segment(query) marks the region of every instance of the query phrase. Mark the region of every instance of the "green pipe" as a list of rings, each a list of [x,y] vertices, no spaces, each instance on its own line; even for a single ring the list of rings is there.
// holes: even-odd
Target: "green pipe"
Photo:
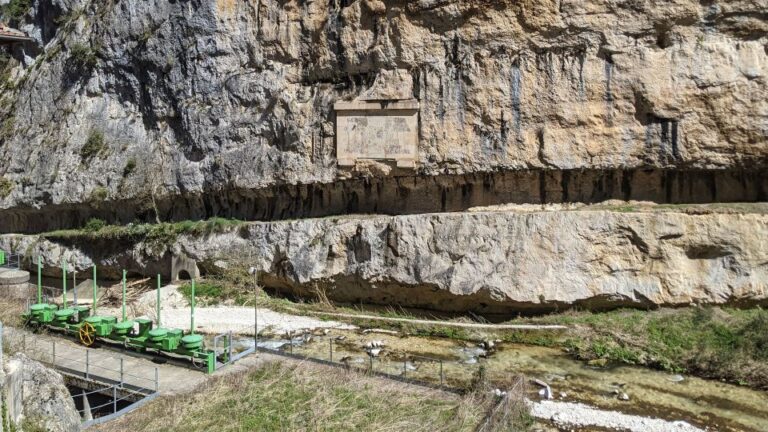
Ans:
[[[126,321],[126,272],[127,271],[123,270],[122,285],[122,322]]]
[[[161,296],[160,292],[161,284],[161,276],[159,273],[157,276],[157,300],[156,304],[157,310],[157,327],[160,328],[161,326]]]
[[[41,261],[41,257],[38,257],[37,270],[37,302],[38,304],[42,303],[42,293],[41,274],[41,270],[42,266]]]
[[[193,278],[191,282],[191,317],[190,334],[194,334],[194,330],[195,328],[194,324],[195,298],[195,279]]]
[[[66,271],[66,262],[64,261],[62,262],[63,280],[63,308],[66,309],[67,307],[67,301],[66,294],[67,296]]]
[[[93,303],[92,308],[94,317],[96,315],[97,307],[97,268],[95,264],[93,266]]]

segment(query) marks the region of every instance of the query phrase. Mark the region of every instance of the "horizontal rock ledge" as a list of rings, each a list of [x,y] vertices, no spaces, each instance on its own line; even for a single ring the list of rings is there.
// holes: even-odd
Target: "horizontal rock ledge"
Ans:
[[[203,269],[210,269],[217,260],[257,267],[264,287],[286,294],[313,298],[320,293],[338,302],[381,304],[459,312],[471,311],[487,315],[510,316],[520,313],[538,313],[577,306],[589,309],[607,309],[624,306],[647,307],[695,304],[745,305],[768,304],[768,214],[715,213],[695,215],[673,212],[647,212],[581,211],[520,213],[507,211],[386,216],[338,217],[292,221],[250,223],[227,232],[197,237],[182,235],[166,254],[183,254],[197,261]],[[142,242],[130,246],[114,242],[73,242],[66,246],[32,236],[1,236],[0,248],[13,244],[54,267],[65,257],[85,269],[95,260],[107,273],[125,267],[135,274],[154,275],[163,258]]]

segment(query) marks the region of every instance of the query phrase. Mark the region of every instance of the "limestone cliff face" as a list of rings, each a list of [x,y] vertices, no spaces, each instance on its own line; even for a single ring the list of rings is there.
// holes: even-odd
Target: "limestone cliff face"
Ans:
[[[475,176],[481,173],[540,171],[562,190],[561,173],[586,169],[609,174],[649,169],[664,173],[651,188],[669,187],[668,172],[735,172],[741,200],[765,199],[768,152],[768,5],[763,1],[538,0],[498,1],[424,0],[414,1],[348,0],[316,1],[154,0],[37,0],[16,25],[37,39],[37,44],[13,48],[15,59],[7,65],[0,105],[0,205],[4,232],[77,225],[95,215],[118,221],[224,215],[248,218],[286,199],[303,202],[319,192],[319,207],[333,206],[325,191],[290,186],[328,184],[357,175],[375,184],[384,175],[406,176],[408,184],[430,176]],[[416,170],[394,173],[377,166],[339,169],[335,155],[334,101],[363,98],[373,90],[396,99],[410,96],[419,102],[418,158]],[[356,190],[339,198],[347,208],[372,191]],[[301,212],[291,205],[270,213],[269,219]],[[251,202],[245,197],[255,192],[274,199]],[[532,189],[551,190],[544,181]],[[596,187],[593,181],[571,187]]]
[[[314,296],[319,288],[332,300],[420,307],[434,310],[465,311],[509,316],[521,311],[548,311],[575,305],[591,308],[692,304],[766,305],[768,295],[768,214],[688,214],[673,212],[653,212],[569,211],[524,213],[501,211],[387,217],[383,216],[311,219],[289,222],[251,223],[225,233],[202,236],[182,236],[170,252],[194,258],[203,269],[214,269],[216,260],[258,268],[263,286],[287,293]],[[148,276],[171,270],[165,249],[157,250],[148,241],[129,246],[116,241],[73,241],[55,242],[31,236],[0,236],[0,248],[21,250],[34,257],[40,256],[51,271],[64,259],[71,267],[87,271],[95,261],[103,274],[117,276],[123,267]]]

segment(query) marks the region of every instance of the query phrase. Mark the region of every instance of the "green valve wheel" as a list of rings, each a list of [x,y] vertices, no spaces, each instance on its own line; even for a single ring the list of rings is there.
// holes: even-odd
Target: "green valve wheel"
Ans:
[[[202,347],[203,337],[200,335],[193,334],[185,336],[181,339],[184,348],[188,350],[193,350],[198,349]]]
[[[115,333],[122,336],[126,335],[132,330],[134,326],[134,322],[130,320],[126,320],[115,324],[114,329]]]
[[[168,329],[160,328],[156,328],[149,331],[148,335],[153,342],[158,342],[168,336],[169,332]]]

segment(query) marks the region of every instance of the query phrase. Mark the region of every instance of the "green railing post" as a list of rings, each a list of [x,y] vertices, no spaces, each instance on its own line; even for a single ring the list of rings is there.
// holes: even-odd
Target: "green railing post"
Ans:
[[[37,270],[37,302],[38,304],[42,303],[42,292],[41,273],[42,265],[41,260],[42,260],[40,256],[38,257]]]
[[[93,293],[93,303],[92,308],[94,317],[96,315],[97,307],[97,267],[95,263],[93,266],[93,287],[92,285]]]
[[[157,327],[160,328],[161,326],[161,296],[160,292],[161,284],[161,276],[159,273],[157,276],[157,300],[156,304],[157,312]]]
[[[194,334],[194,330],[195,328],[194,324],[195,304],[195,280],[194,277],[191,281],[191,317],[190,330],[190,334]]]
[[[76,273],[76,269],[73,269],[73,297],[74,305],[77,306],[78,304],[77,292]]]
[[[122,279],[122,322],[126,321],[126,270],[123,270]]]
[[[67,300],[66,295],[67,297],[66,271],[67,273],[66,265],[66,261],[62,261],[63,282],[63,308],[66,309],[67,305]]]

